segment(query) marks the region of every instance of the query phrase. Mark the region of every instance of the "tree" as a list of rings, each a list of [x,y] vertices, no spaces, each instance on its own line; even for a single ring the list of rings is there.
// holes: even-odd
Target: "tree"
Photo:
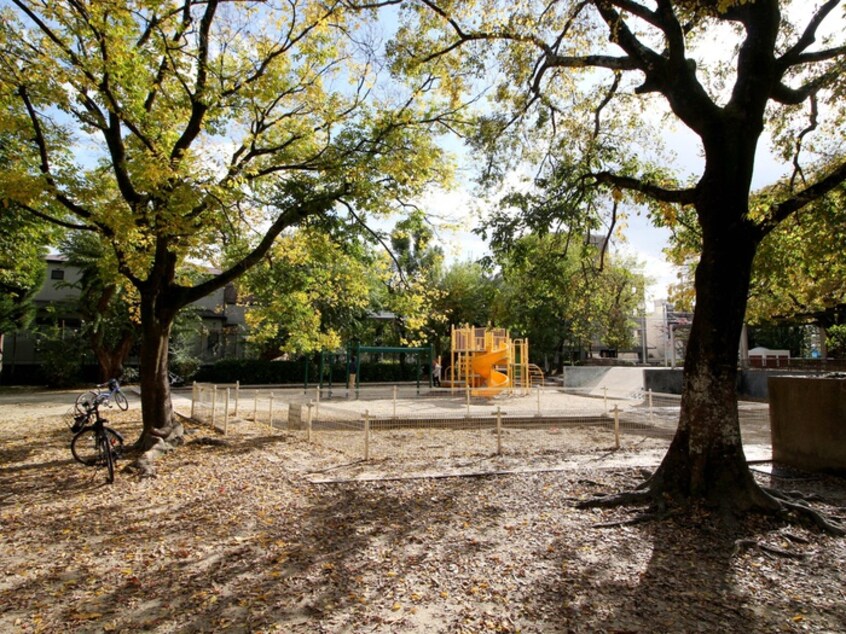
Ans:
[[[107,251],[99,236],[91,232],[70,232],[60,244],[60,252],[67,257],[68,263],[80,268],[80,278],[76,284],[80,294],[75,308],[82,318],[82,330],[98,363],[100,382],[123,375],[124,365],[136,341],[138,304],[134,289],[115,269]]]
[[[516,140],[540,137],[553,138],[540,169],[567,173],[576,190],[591,188],[607,191],[611,210],[619,200],[650,203],[653,215],[669,223],[681,207],[692,208],[703,239],[696,271],[694,316],[685,363],[680,421],[674,439],[658,470],[639,491],[614,497],[606,503],[644,502],[658,509],[704,502],[728,514],[755,511],[770,513],[806,509],[762,490],[754,481],[743,454],[736,403],[737,349],[746,307],[753,259],[759,244],[780,223],[831,192],[846,179],[846,163],[841,150],[845,55],[842,24],[833,26],[834,37],[819,40],[824,25],[836,20],[839,0],[809,4],[759,0],[720,0],[678,1],[594,0],[512,3],[482,0],[471,10],[467,4],[424,0],[412,3],[398,49],[412,51],[415,62],[405,63],[415,73],[433,63],[486,70],[485,50],[496,53],[505,79],[493,94],[497,103],[509,106],[485,118],[476,137],[478,147],[493,149],[488,166],[501,169]],[[705,165],[695,182],[686,187],[668,178],[651,146],[664,135],[649,122],[660,108],[667,112],[666,120],[656,121],[664,130],[670,120],[684,124],[700,141]],[[797,178],[759,209],[749,207],[755,156],[766,131],[807,179]],[[824,155],[826,168],[807,170],[807,161]],[[523,139],[508,134],[523,122]]]
[[[24,328],[31,322],[35,311],[32,299],[42,284],[46,267],[46,246],[51,237],[51,227],[39,220],[31,218],[20,209],[13,205],[3,209],[0,215],[0,337],[3,333],[19,328]]]
[[[846,188],[842,185],[826,197],[813,202],[800,214],[796,214],[785,220],[763,240],[754,260],[749,306],[747,318],[750,323],[776,323],[813,324],[827,329],[846,323],[846,263],[842,260],[846,248]]]
[[[396,323],[401,345],[421,346],[435,334],[438,324],[444,324],[445,316],[434,309],[441,294],[437,287],[437,281],[442,274],[443,252],[434,242],[434,232],[422,212],[413,212],[396,224],[390,234],[390,251],[393,264],[392,274],[387,281],[383,307],[397,315]],[[401,355],[400,360],[404,365],[406,355]]]
[[[272,359],[285,352],[296,355],[343,348],[344,343],[353,338],[357,324],[365,318],[370,305],[372,279],[380,277],[375,258],[359,244],[342,245],[335,242],[324,232],[314,227],[304,227],[279,238],[263,261],[242,278],[239,294],[248,297],[246,318],[250,334],[248,340]]]
[[[493,322],[493,309],[501,284],[501,278],[490,274],[482,264],[469,261],[455,262],[446,269],[437,284],[441,294],[435,303],[435,312],[444,316],[443,320],[430,326],[436,332],[441,345],[437,348],[440,352],[448,347],[451,325],[459,326],[465,324],[485,325]]]
[[[611,349],[627,349],[633,346],[634,318],[638,313],[645,280],[636,272],[637,264],[622,257],[618,265],[610,255],[603,258],[603,266],[599,267],[601,250],[595,246],[583,244],[566,233],[549,233],[543,236],[533,234],[514,236],[506,249],[503,243],[493,254],[502,267],[502,292],[497,301],[496,317],[499,323],[530,338],[532,354],[554,356],[560,371],[565,359],[564,351],[569,348],[571,360],[577,352],[590,349],[595,341],[600,341]]]
[[[413,199],[424,182],[440,179],[447,166],[434,142],[438,122],[436,78],[421,76],[413,86],[380,91],[381,70],[363,28],[374,14],[344,3],[306,0],[256,2],[124,0],[44,3],[31,0],[12,0],[0,18],[0,97],[4,104],[4,130],[16,140],[15,172],[4,181],[2,195],[36,215],[76,229],[96,232],[111,244],[118,269],[138,291],[140,303],[142,435],[138,443],[145,448],[181,439],[181,427],[174,421],[167,378],[168,340],[175,316],[181,308],[238,278],[267,253],[278,234],[311,216],[329,214],[341,201],[361,214],[387,211],[392,201]],[[198,284],[180,275],[180,266],[188,257],[221,265],[222,272]]]

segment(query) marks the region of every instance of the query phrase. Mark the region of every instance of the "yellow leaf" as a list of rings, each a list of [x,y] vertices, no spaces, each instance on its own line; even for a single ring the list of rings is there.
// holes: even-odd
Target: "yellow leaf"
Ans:
[[[392,605],[391,609],[394,611],[398,611],[402,609],[402,605],[398,602],[396,602]]]

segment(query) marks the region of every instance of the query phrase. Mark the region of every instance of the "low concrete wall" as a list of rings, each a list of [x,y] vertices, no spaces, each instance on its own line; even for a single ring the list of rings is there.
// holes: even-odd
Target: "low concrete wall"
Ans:
[[[846,379],[791,376],[772,376],[768,379],[773,456],[775,462],[810,470],[846,473]]]
[[[609,367],[591,366],[564,366],[561,376],[563,386],[572,388],[593,387],[598,384],[605,374],[609,371]]]
[[[644,368],[644,390],[650,390],[654,393],[671,394],[681,394],[683,373],[681,369],[659,368]]]
[[[755,369],[739,370],[737,385],[738,397],[743,400],[747,400],[767,402],[769,397],[768,390],[768,379],[777,376],[793,376],[802,375],[802,372],[779,371]],[[682,373],[681,369],[657,368],[646,368],[644,372],[644,385],[646,390],[651,389],[654,393],[681,394],[682,388]]]

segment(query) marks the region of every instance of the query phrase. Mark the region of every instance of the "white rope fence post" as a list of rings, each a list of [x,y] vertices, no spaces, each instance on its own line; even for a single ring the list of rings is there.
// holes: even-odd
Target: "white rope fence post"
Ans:
[[[211,423],[213,428],[216,429],[216,414],[217,406],[216,408],[217,402],[217,385],[212,385],[212,402]]]
[[[502,455],[502,420],[501,407],[497,405],[496,416],[496,425],[497,447],[497,455]]]
[[[224,411],[223,430],[223,434],[227,436],[228,428],[229,409],[230,397],[230,388],[226,388],[225,397]]]
[[[470,415],[470,389],[469,380],[466,385],[466,415],[469,419]]]
[[[397,397],[398,389],[396,385],[394,385],[392,390],[393,400],[393,416],[392,414],[393,419],[396,419],[397,415]]]
[[[273,430],[273,392],[270,392],[269,397],[269,402],[268,415],[269,413],[268,422],[268,426]]]
[[[307,428],[307,442],[310,443],[312,442],[312,409],[314,406],[314,402],[309,402],[307,408],[306,426]]]
[[[369,410],[365,410],[364,415],[364,460],[369,462],[370,456],[370,423]]]
[[[620,438],[619,415],[619,408],[615,405],[613,412],[614,418],[615,447],[616,449],[620,449]]]
[[[234,417],[238,417],[239,402],[240,394],[240,381],[236,379],[235,390],[235,399],[233,415]]]
[[[608,416],[608,406],[607,391],[607,387],[603,387],[604,410],[606,416],[607,414]]]

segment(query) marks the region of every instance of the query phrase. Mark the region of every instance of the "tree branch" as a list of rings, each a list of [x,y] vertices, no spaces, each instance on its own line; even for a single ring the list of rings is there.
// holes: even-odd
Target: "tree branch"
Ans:
[[[394,263],[401,282],[406,288],[409,288],[409,284],[403,273],[402,267],[390,247],[384,242],[383,238],[360,218],[355,212],[352,206],[346,200],[340,199],[338,200],[348,211],[355,220],[361,226],[377,240],[388,254]]]
[[[205,101],[209,96],[204,94],[207,88],[208,70],[208,61],[210,49],[210,41],[209,36],[214,17],[218,4],[218,0],[209,0],[201,21],[199,43],[196,64],[196,74],[194,90],[191,94],[191,114],[188,122],[182,134],[175,144],[171,152],[171,161],[179,161],[201,131],[204,118],[209,106]]]
[[[20,86],[17,92],[24,104],[33,127],[34,141],[38,150],[40,161],[40,170],[50,188],[52,189],[55,200],[76,215],[86,219],[91,217],[91,213],[86,209],[70,199],[67,195],[60,191],[52,175],[48,149],[39,117],[29,97],[25,86]]]
[[[794,170],[790,180],[790,191],[794,190],[795,181],[798,175],[801,177],[804,184],[804,177],[799,160],[800,155],[802,148],[802,143],[805,136],[815,130],[818,125],[818,107],[816,95],[812,93],[811,98],[811,109],[808,126],[801,131],[796,141],[796,148],[794,153],[793,162]]]
[[[811,95],[830,82],[837,80],[842,76],[841,70],[836,67],[808,81],[802,86],[798,88],[792,88],[782,83],[774,84],[771,94],[772,99],[780,103],[787,105],[798,105],[808,99]]]
[[[232,282],[254,265],[267,253],[278,235],[285,229],[298,223],[308,216],[325,212],[347,192],[347,186],[343,185],[339,191],[332,191],[284,210],[264,234],[262,239],[256,247],[240,260],[225,271],[204,282],[192,287],[176,287],[176,292],[181,298],[181,306],[198,300]]]
[[[32,215],[51,223],[71,230],[90,231],[96,231],[96,229],[88,225],[71,223],[71,222],[53,217],[30,206],[19,201],[15,201],[15,203]]]
[[[823,178],[800,192],[772,207],[770,215],[759,225],[760,235],[763,237],[771,231],[782,221],[798,210],[824,196],[846,181],[846,160],[833,169]]]
[[[619,175],[606,171],[591,174],[597,183],[608,184],[626,190],[636,191],[645,194],[658,201],[686,205],[693,204],[695,199],[695,189],[671,190],[652,184],[636,178]]]
[[[828,15],[839,4],[840,0],[829,0],[822,5],[811,19],[802,35],[793,46],[788,49],[777,61],[783,73],[787,68],[795,65],[805,63],[802,59],[807,48],[813,44],[816,40],[816,33],[820,25]],[[806,61],[823,61],[811,59]],[[809,55],[817,55],[813,53]]]

